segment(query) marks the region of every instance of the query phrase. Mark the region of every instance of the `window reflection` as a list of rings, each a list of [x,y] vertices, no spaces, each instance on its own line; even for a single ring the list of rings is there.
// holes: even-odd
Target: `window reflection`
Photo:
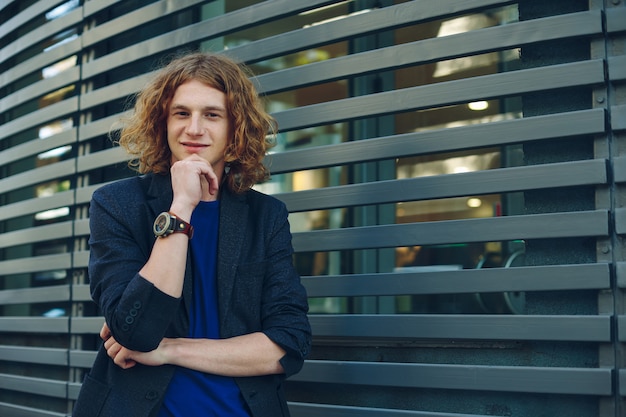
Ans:
[[[54,64],[48,67],[42,69],[42,74],[43,78],[46,79],[51,78],[66,70],[76,66],[77,64],[77,56],[73,55]]]
[[[296,253],[295,259],[299,272],[304,276],[403,271],[420,271],[519,266],[523,259],[524,242],[490,242],[408,247],[379,250],[308,253]],[[271,182],[262,186],[266,192],[292,192],[369,181],[423,177],[434,175],[452,175],[512,166],[520,159],[518,147],[500,147],[406,157],[396,160],[310,170],[274,175]],[[380,130],[359,131],[348,122],[280,134],[274,153],[396,134],[401,134],[493,122],[521,117],[521,101],[519,96],[495,100],[491,99],[408,112],[363,121]],[[409,223],[492,217],[513,214],[521,211],[519,197],[495,194],[420,201],[405,201],[390,205],[292,213],[289,218],[294,232],[389,223]],[[323,298],[311,300],[311,311],[321,313],[364,312],[382,312],[376,305],[393,305],[394,312],[431,313],[519,313],[523,308],[523,294],[467,294],[463,295],[381,297]],[[518,68],[519,50],[513,49],[504,51],[446,60],[403,68],[378,75],[386,78],[382,84],[395,90],[509,71]],[[391,39],[396,44],[414,42],[430,38],[449,36],[517,21],[517,9],[514,5],[479,13],[397,29]],[[371,92],[358,90],[369,83],[346,79],[317,86],[281,92],[267,96],[268,108],[271,112],[342,99]],[[259,74],[354,53],[356,43],[345,42],[316,48],[265,62],[252,64],[254,71]],[[321,9],[319,19],[334,19],[355,11],[345,3],[338,6]],[[244,31],[246,40],[229,39],[233,44],[263,37],[255,29]],[[384,47],[381,43],[357,40],[359,51]],[[303,12],[297,19],[285,19],[290,28],[299,27],[302,19],[316,14]],[[369,264],[377,265],[378,270],[367,270]],[[376,223],[368,223],[366,218],[375,218]],[[271,31],[271,23],[264,31]]]
[[[58,6],[46,13],[46,19],[51,20],[61,17],[79,6],[79,0],[70,0]]]

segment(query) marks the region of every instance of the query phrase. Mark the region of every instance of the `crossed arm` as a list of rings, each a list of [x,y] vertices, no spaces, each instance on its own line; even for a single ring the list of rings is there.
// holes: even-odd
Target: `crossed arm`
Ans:
[[[283,373],[284,371],[279,361],[284,355],[286,351],[270,340],[262,331],[226,339],[164,338],[156,349],[150,352],[141,352],[129,350],[118,343],[112,335],[105,322],[100,332],[100,336],[104,341],[104,347],[114,363],[124,369],[130,369],[138,363],[149,366],[157,366],[169,364],[204,372],[225,376],[241,377]]]

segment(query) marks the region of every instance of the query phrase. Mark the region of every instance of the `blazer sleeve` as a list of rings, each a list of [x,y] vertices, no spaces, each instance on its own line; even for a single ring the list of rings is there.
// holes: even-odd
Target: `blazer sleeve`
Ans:
[[[120,344],[132,350],[143,351],[150,351],[157,348],[179,307],[180,301],[160,291],[151,283],[137,273],[148,260],[155,239],[151,231],[152,221],[142,201],[142,191],[137,178],[108,185],[97,190],[92,197],[90,208],[90,249],[89,272],[91,294],[93,299],[99,307],[113,335]]]
[[[267,236],[267,252],[266,275],[264,287],[261,312],[262,326],[266,335],[285,350],[286,354],[280,361],[287,377],[296,373],[302,368],[304,360],[311,350],[311,330],[307,315],[308,309],[307,295],[293,264],[293,252],[288,214],[285,205],[281,202],[276,210],[274,220],[271,224],[270,232]]]

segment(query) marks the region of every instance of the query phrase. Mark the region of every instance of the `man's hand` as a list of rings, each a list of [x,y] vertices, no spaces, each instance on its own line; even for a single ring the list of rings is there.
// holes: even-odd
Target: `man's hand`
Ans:
[[[149,366],[159,366],[165,364],[165,360],[160,349],[162,344],[168,340],[164,339],[158,348],[150,352],[139,352],[128,349],[118,343],[112,335],[106,323],[104,323],[99,335],[104,341],[104,346],[108,355],[114,362],[117,365],[123,369],[128,369],[133,367],[138,363],[139,363]]]
[[[218,195],[220,177],[214,171],[212,166],[204,159],[196,155],[192,155],[184,159],[176,162],[171,167],[173,193],[174,197],[173,206],[183,205],[183,210],[191,208],[192,210],[201,201],[212,201],[217,199]]]
[[[99,335],[104,341],[104,346],[109,357],[113,359],[114,363],[124,369],[132,368],[137,362],[132,357],[133,352],[119,344],[112,335],[105,321]]]

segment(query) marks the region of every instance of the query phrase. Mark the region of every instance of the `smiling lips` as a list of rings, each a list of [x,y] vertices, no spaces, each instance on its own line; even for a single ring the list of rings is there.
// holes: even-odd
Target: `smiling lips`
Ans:
[[[192,150],[201,150],[209,146],[201,143],[185,142],[180,143],[187,149]]]

